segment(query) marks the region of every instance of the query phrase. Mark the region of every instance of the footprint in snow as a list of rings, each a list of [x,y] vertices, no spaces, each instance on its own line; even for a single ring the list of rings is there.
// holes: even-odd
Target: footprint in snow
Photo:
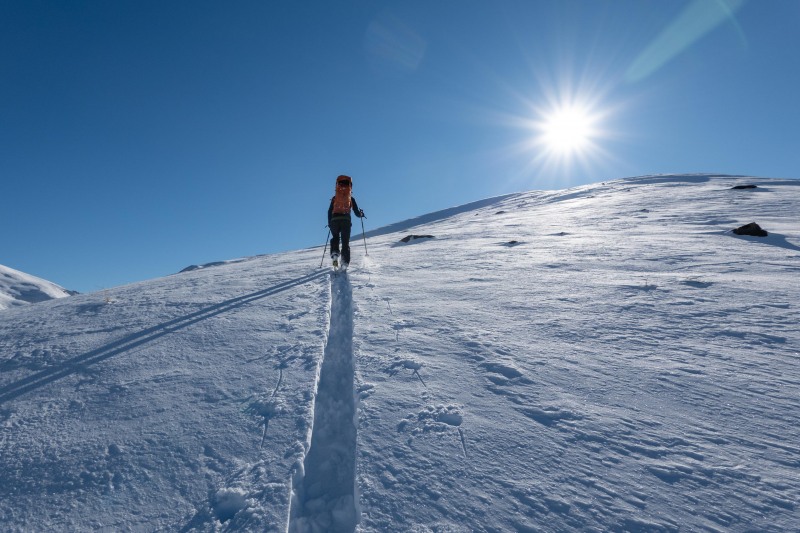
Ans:
[[[391,377],[398,373],[402,369],[411,370],[412,374],[418,378],[427,389],[427,386],[418,371],[423,367],[423,363],[417,361],[413,359],[402,359],[404,360],[395,361],[387,370],[387,372]]]
[[[372,395],[375,391],[375,386],[372,384],[362,384],[357,389],[357,393],[360,400],[365,399]]]
[[[519,412],[538,423],[547,426],[552,426],[562,421],[570,421],[579,420],[583,417],[574,411],[553,406],[546,406],[541,408],[528,406],[516,408]]]
[[[447,431],[452,428],[461,426],[463,420],[463,416],[460,406],[450,404],[446,406],[441,404],[436,406],[428,406],[423,409],[416,415],[410,415],[401,422],[398,427],[399,432],[409,430],[414,434],[433,432],[442,432]]]
[[[410,431],[411,435],[408,441],[410,446],[415,437],[430,433],[443,434],[450,432],[457,432],[461,449],[466,459],[468,459],[466,436],[461,426],[463,422],[463,416],[460,406],[451,404],[446,406],[441,404],[436,406],[427,406],[416,415],[408,415],[398,426],[398,432]]]
[[[288,317],[289,320],[296,320],[305,316],[309,314],[309,311],[306,310],[298,312],[289,314]]]
[[[402,330],[414,328],[417,325],[411,321],[401,320],[397,320],[393,325],[392,323],[392,328],[395,332],[396,342],[399,342],[399,335]]]
[[[485,369],[487,372],[499,374],[509,379],[519,378],[523,375],[519,370],[510,365],[498,362],[484,362],[479,365],[480,367]]]
[[[270,397],[268,398],[256,399],[249,404],[246,410],[247,413],[262,418],[263,430],[261,442],[262,449],[265,442],[270,420],[283,414],[287,411],[284,403],[279,399]]]
[[[521,371],[512,365],[505,363],[493,361],[488,361],[479,364],[479,367],[486,371],[486,378],[494,384],[503,386],[517,384],[529,384],[534,382],[526,377]]]
[[[403,359],[405,360],[396,361],[389,366],[388,373],[391,375],[395,375],[399,370],[399,368],[409,369],[415,372],[420,370],[423,366],[423,363],[416,361],[412,359]]]
[[[240,488],[222,488],[212,495],[210,504],[212,512],[219,522],[224,523],[232,519],[241,511],[249,506],[248,495],[244,489]]]
[[[248,413],[264,417],[265,418],[272,418],[281,414],[286,410],[281,400],[270,397],[271,398],[259,399],[255,400],[250,403],[247,409]]]

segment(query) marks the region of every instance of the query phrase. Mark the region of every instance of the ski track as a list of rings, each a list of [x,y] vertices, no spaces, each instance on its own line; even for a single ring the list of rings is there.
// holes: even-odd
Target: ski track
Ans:
[[[309,448],[303,464],[302,474],[296,481],[297,491],[293,494],[289,533],[322,532],[344,533],[354,531],[358,518],[355,484],[356,412],[354,389],[353,324],[352,289],[346,273],[331,273],[331,288],[330,325],[318,382],[314,406],[314,419]]]

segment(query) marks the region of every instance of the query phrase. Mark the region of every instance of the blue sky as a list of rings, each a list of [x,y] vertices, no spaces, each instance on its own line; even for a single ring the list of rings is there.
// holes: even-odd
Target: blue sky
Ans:
[[[553,189],[641,174],[707,172],[795,178],[800,160],[800,3],[795,0],[429,1],[261,2],[69,1],[6,0],[0,3],[0,122],[1,263],[83,292],[171,274],[191,264],[321,245],[326,237],[325,214],[337,174],[346,173],[354,177],[354,195],[367,214],[367,229],[482,198],[522,190]],[[580,141],[565,147],[552,143],[554,119],[577,112]]]

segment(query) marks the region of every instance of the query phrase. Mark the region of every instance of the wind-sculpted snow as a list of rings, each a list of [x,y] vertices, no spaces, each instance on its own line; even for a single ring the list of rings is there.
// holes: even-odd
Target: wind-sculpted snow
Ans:
[[[365,272],[352,274],[354,291],[361,295],[354,334],[360,390],[358,475],[363,531],[744,531],[787,531],[800,529],[800,399],[798,311],[800,256],[792,247],[800,243],[800,190],[795,182],[760,180],[757,195],[728,190],[732,184],[754,181],[698,176],[664,176],[582,187],[570,191],[522,194],[492,206],[422,228],[438,239],[405,248],[386,238],[393,254],[372,253]],[[732,236],[731,228],[756,219],[783,236],[790,246]],[[424,384],[397,361],[417,361]]]
[[[694,175],[640,177],[558,191],[521,193],[418,220],[413,233],[436,237],[401,243],[409,231],[377,231],[369,240],[369,258],[355,246],[350,272],[334,277],[318,268],[321,249],[229,261],[150,282],[2,311],[0,315],[0,523],[9,531],[143,530],[148,531],[710,531],[800,531],[800,284],[800,181]],[[730,230],[754,221],[770,233],[766,238],[736,236]]]

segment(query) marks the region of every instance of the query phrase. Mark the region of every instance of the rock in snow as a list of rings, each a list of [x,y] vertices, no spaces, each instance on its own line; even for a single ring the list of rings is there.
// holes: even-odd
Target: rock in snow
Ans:
[[[401,241],[399,242],[408,243],[412,241],[420,239],[430,239],[435,237],[432,235],[408,235],[399,240]]]
[[[695,175],[629,178],[565,190],[513,194],[439,212],[371,232],[368,258],[355,251],[347,274],[319,270],[319,248],[226,262],[106,291],[11,308],[0,314],[0,522],[4,531],[453,531],[800,531],[800,328],[800,226],[800,180],[759,180],[759,193],[733,204],[728,189],[741,178]],[[770,225],[769,239],[732,239],[731,220],[760,218]],[[397,246],[398,238],[411,232],[438,236],[426,246]]]
[[[763,230],[757,223],[754,222],[744,225],[733,230],[734,234],[740,235],[762,237],[768,236],[768,231]]]

